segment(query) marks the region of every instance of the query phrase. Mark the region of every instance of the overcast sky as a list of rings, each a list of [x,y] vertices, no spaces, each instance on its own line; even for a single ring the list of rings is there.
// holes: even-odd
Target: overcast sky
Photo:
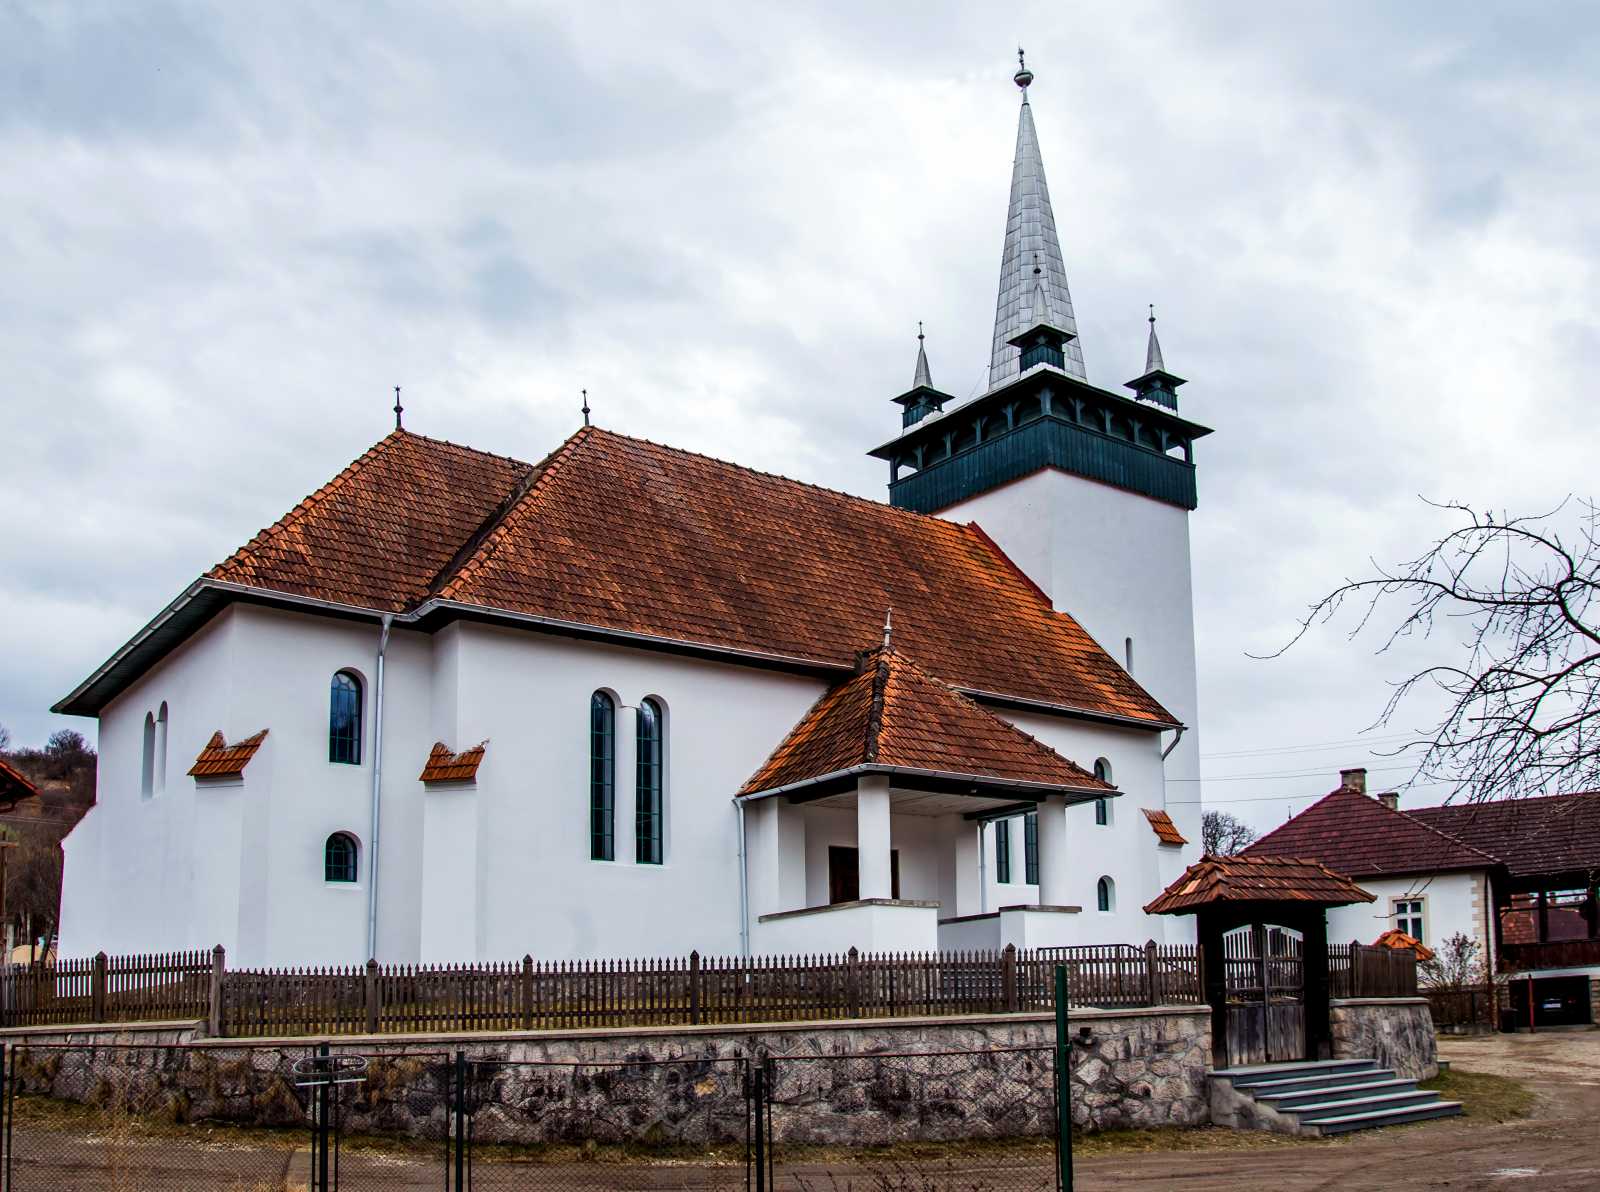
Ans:
[[[1347,574],[1416,552],[1440,524],[1417,494],[1527,511],[1591,490],[1600,246],[1600,10],[1575,5],[1329,4],[503,5],[0,3],[0,720],[25,744],[74,721],[46,710],[196,576],[382,436],[400,383],[410,429],[533,461],[574,430],[583,386],[600,425],[879,498],[886,469],[862,453],[894,431],[923,319],[936,384],[964,398],[985,381],[1016,116],[1015,45],[1027,46],[1032,97],[1090,380],[1113,388],[1141,370],[1145,303],[1156,302],[1168,367],[1187,377],[1183,413],[1218,430],[1197,446],[1201,504],[1192,521],[1207,800],[1267,826],[1332,786],[1339,765],[1370,763],[1375,786],[1408,777],[1358,742],[1405,663],[1325,631],[1273,663],[1247,657],[1282,645],[1308,602]]]

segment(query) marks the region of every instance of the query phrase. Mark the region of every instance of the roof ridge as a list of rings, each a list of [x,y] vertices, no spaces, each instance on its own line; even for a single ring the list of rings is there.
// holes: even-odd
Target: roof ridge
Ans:
[[[1101,781],[1091,772],[1024,729],[998,715],[950,684],[929,672],[911,656],[895,649],[879,647],[878,651],[892,656],[922,679],[938,687],[960,704],[1001,725],[1011,733],[1023,739],[1033,747],[1058,759],[1085,776],[1096,781]],[[1118,789],[1114,785],[1107,783],[1108,789]]]
[[[880,741],[887,698],[887,689],[891,674],[890,656],[891,652],[880,648],[875,663],[865,734],[865,762],[872,763],[878,762]]]
[[[526,484],[519,484],[520,492],[506,502],[494,524],[459,565],[452,559],[452,568],[441,574],[430,588],[431,595],[450,600],[456,588],[491,560],[505,539],[508,524],[512,516],[527,500],[542,490],[579,448],[597,433],[597,428],[586,426],[576,431],[532,468]],[[447,573],[450,577],[443,583],[439,582]]]
[[[1503,864],[1502,859],[1416,817],[1409,812],[1394,808],[1385,807],[1379,804],[1385,810],[1402,817],[1419,827],[1456,845],[1480,856],[1496,864]]]

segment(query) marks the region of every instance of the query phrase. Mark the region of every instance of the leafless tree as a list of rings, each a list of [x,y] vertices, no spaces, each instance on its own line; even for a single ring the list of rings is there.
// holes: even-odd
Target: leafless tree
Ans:
[[[1600,788],[1600,507],[1586,500],[1530,517],[1497,516],[1454,503],[1434,506],[1455,514],[1461,523],[1411,561],[1388,568],[1374,564],[1375,575],[1346,581],[1314,605],[1286,649],[1354,603],[1359,609],[1352,639],[1377,622],[1390,624],[1377,652],[1386,653],[1400,641],[1455,630],[1463,632],[1459,658],[1422,669],[1396,683],[1376,724],[1388,725],[1409,698],[1430,690],[1442,695],[1445,711],[1414,741],[1395,752],[1416,764],[1417,781],[1448,784],[1453,796],[1468,801]]]
[[[1258,834],[1248,824],[1227,812],[1213,810],[1202,813],[1202,847],[1204,853],[1219,856],[1230,856],[1238,853],[1256,840]]]

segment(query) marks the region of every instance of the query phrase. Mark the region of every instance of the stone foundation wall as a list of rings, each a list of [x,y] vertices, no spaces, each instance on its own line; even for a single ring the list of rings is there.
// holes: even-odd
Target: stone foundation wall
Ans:
[[[863,1020],[734,1028],[690,1027],[479,1035],[343,1037],[328,1040],[333,1055],[368,1056],[365,1080],[345,1090],[348,1129],[440,1138],[445,1128],[453,1052],[497,1065],[479,1068],[471,1092],[476,1136],[487,1141],[533,1143],[555,1141],[714,1142],[743,1136],[746,1110],[743,1060],[772,1057],[773,1129],[779,1140],[841,1144],[1048,1134],[1055,1127],[1052,1077],[1053,1015],[1017,1014],[892,1020]],[[155,1031],[116,1027],[0,1033],[8,1049],[15,1048],[20,1091],[181,1120],[288,1126],[305,1121],[294,1068],[321,1040],[202,1040],[192,1028],[168,1024]],[[1204,1124],[1208,1119],[1209,1011],[1203,1006],[1074,1013],[1072,1102],[1075,1123],[1090,1129]]]
[[[1332,1001],[1330,1012],[1333,1059],[1368,1058],[1408,1079],[1430,1079],[1438,1074],[1437,1043],[1430,1006],[1426,998],[1344,998]]]

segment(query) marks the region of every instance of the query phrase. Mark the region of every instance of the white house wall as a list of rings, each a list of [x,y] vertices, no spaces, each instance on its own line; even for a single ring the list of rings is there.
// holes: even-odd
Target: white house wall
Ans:
[[[1329,940],[1336,943],[1361,942],[1369,945],[1384,931],[1394,926],[1392,907],[1394,899],[1422,899],[1424,903],[1424,944],[1435,949],[1457,933],[1474,940],[1480,944],[1480,958],[1486,955],[1489,944],[1484,916],[1484,872],[1467,872],[1380,879],[1361,878],[1357,884],[1377,896],[1376,902],[1331,909],[1328,913]]]

